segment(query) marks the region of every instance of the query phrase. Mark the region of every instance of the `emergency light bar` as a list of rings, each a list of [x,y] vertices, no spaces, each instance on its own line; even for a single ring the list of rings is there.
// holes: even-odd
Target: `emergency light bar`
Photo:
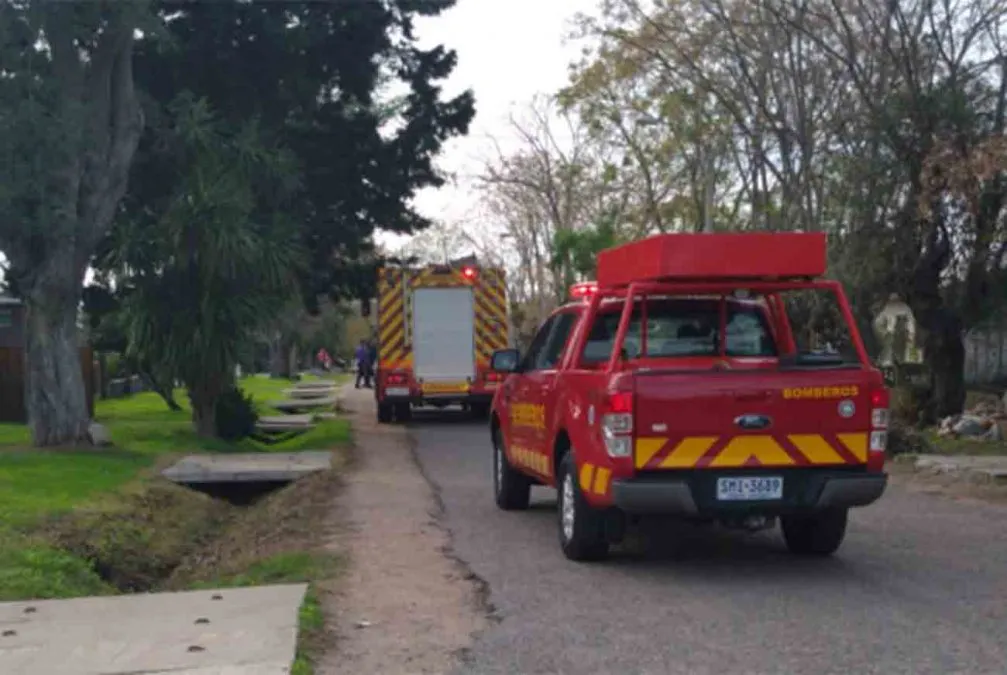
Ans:
[[[580,282],[572,285],[569,290],[569,297],[573,300],[581,300],[588,299],[597,292],[598,288],[597,282]]]
[[[635,282],[662,281],[769,280],[823,277],[826,269],[826,237],[825,233],[748,232],[744,233],[663,234],[601,251],[597,257],[597,284],[603,287],[625,286]]]
[[[463,277],[470,280],[475,278],[477,274],[477,270],[473,267],[468,265],[462,267],[461,270]]]

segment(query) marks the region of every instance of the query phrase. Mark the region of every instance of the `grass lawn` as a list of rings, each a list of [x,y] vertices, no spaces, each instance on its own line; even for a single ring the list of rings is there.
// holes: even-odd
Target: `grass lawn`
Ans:
[[[328,449],[348,443],[350,425],[344,420],[321,421],[311,431],[273,445],[266,445],[251,439],[232,444],[217,440],[198,438],[192,429],[186,397],[181,390],[175,396],[184,411],[170,411],[155,393],[142,393],[127,398],[97,401],[95,419],[107,427],[115,447],[109,450],[32,450],[28,429],[24,425],[0,424],[0,527],[29,525],[40,517],[67,510],[93,495],[104,493],[126,483],[167,455],[201,452],[287,452]],[[294,386],[290,383],[252,375],[240,383],[260,407],[260,414],[279,414],[265,406],[267,401],[283,399],[282,390]]]
[[[269,446],[248,438],[235,444],[198,438],[192,430],[187,398],[181,390],[175,396],[184,411],[171,412],[153,392],[97,402],[95,418],[110,431],[113,448],[32,450],[28,430],[22,425],[0,424],[0,601],[33,598],[59,598],[162,589],[314,581],[332,576],[338,569],[338,561],[318,553],[318,521],[325,516],[337,479],[328,473],[300,480],[251,507],[237,507],[157,478],[156,471],[175,456],[197,452],[285,452],[334,449],[349,444],[349,422],[341,419],[320,422],[309,432]],[[253,397],[261,415],[276,415],[265,403],[286,398],[281,392],[294,384],[253,375],[240,384]],[[301,611],[306,636],[321,631],[319,602],[312,588]],[[295,673],[310,673],[310,660],[301,654]]]

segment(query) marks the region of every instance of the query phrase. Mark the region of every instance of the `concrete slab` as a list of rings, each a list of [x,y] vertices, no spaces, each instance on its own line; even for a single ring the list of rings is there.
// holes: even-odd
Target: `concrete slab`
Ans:
[[[288,414],[276,416],[263,416],[258,419],[257,423],[261,426],[280,426],[287,428],[294,426],[308,426],[312,424],[315,416],[311,414]]]
[[[306,410],[316,408],[333,408],[337,403],[338,399],[334,396],[327,396],[323,398],[318,398],[298,400],[271,401],[266,404],[277,410],[284,411],[288,411]]]
[[[328,388],[335,387],[335,383],[331,381],[322,380],[320,381],[316,381],[298,382],[294,388],[299,389]]]
[[[333,386],[322,388],[323,387],[303,389],[295,388],[289,389],[285,389],[281,392],[290,399],[296,399],[300,400],[307,399],[325,398],[334,396],[337,392],[337,388]]]
[[[210,455],[189,455],[163,471],[162,476],[174,482],[187,484],[200,483],[279,481],[292,481],[311,473],[328,470],[331,466],[331,453],[326,451],[305,451],[290,453],[245,453]]]
[[[7,675],[133,675],[170,672],[176,675],[288,675],[294,657],[297,631],[297,614],[307,586],[302,584],[222,590],[0,603],[0,673]]]

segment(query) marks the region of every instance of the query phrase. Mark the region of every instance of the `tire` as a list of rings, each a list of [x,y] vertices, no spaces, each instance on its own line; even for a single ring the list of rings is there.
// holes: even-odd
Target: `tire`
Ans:
[[[393,416],[393,409],[392,404],[384,403],[377,403],[377,421],[380,423],[391,423]]]
[[[786,516],[781,519],[781,528],[785,542],[790,552],[799,555],[822,557],[832,555],[840,547],[845,535],[848,516],[848,510],[844,509],[826,511],[812,516]]]
[[[400,423],[406,423],[410,421],[412,416],[412,412],[411,405],[407,402],[402,403],[396,403],[394,406],[394,412],[396,420]]]
[[[579,562],[597,561],[605,559],[609,552],[609,543],[605,536],[603,514],[589,505],[584,498],[577,480],[577,473],[572,451],[567,451],[560,464],[557,483],[558,493],[558,527],[560,543],[563,553],[568,559]]]
[[[524,510],[529,507],[530,501],[531,482],[529,478],[518,472],[511,466],[504,450],[502,435],[498,427],[492,430],[493,460],[493,479],[495,502],[500,509],[507,511]]]

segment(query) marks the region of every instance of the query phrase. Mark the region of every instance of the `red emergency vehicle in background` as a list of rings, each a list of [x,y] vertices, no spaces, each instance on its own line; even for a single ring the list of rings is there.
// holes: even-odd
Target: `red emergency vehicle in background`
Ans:
[[[509,348],[493,354],[493,369],[509,374],[495,395],[491,416],[496,504],[504,510],[527,509],[533,484],[552,486],[558,489],[559,539],[566,557],[575,560],[600,559],[623,536],[627,521],[652,514],[675,515],[754,530],[773,526],[779,517],[786,545],[796,554],[829,555],[839,548],[845,533],[848,509],[876,502],[886,488],[885,460],[889,397],[880,372],[870,363],[840,282],[822,279],[826,268],[826,235],[798,233],[666,234],[603,251],[597,258],[597,282],[572,287],[573,302],[558,309],[543,323],[525,354]],[[812,295],[832,303],[835,328],[846,337],[837,351],[804,344],[806,330],[793,330],[789,310]]]
[[[444,407],[458,403],[482,419],[487,415],[500,375],[489,368],[493,351],[510,345],[508,308],[504,270],[471,263],[437,264],[416,267],[388,266],[378,269],[377,356],[375,388],[378,422],[407,421],[414,406]]]

